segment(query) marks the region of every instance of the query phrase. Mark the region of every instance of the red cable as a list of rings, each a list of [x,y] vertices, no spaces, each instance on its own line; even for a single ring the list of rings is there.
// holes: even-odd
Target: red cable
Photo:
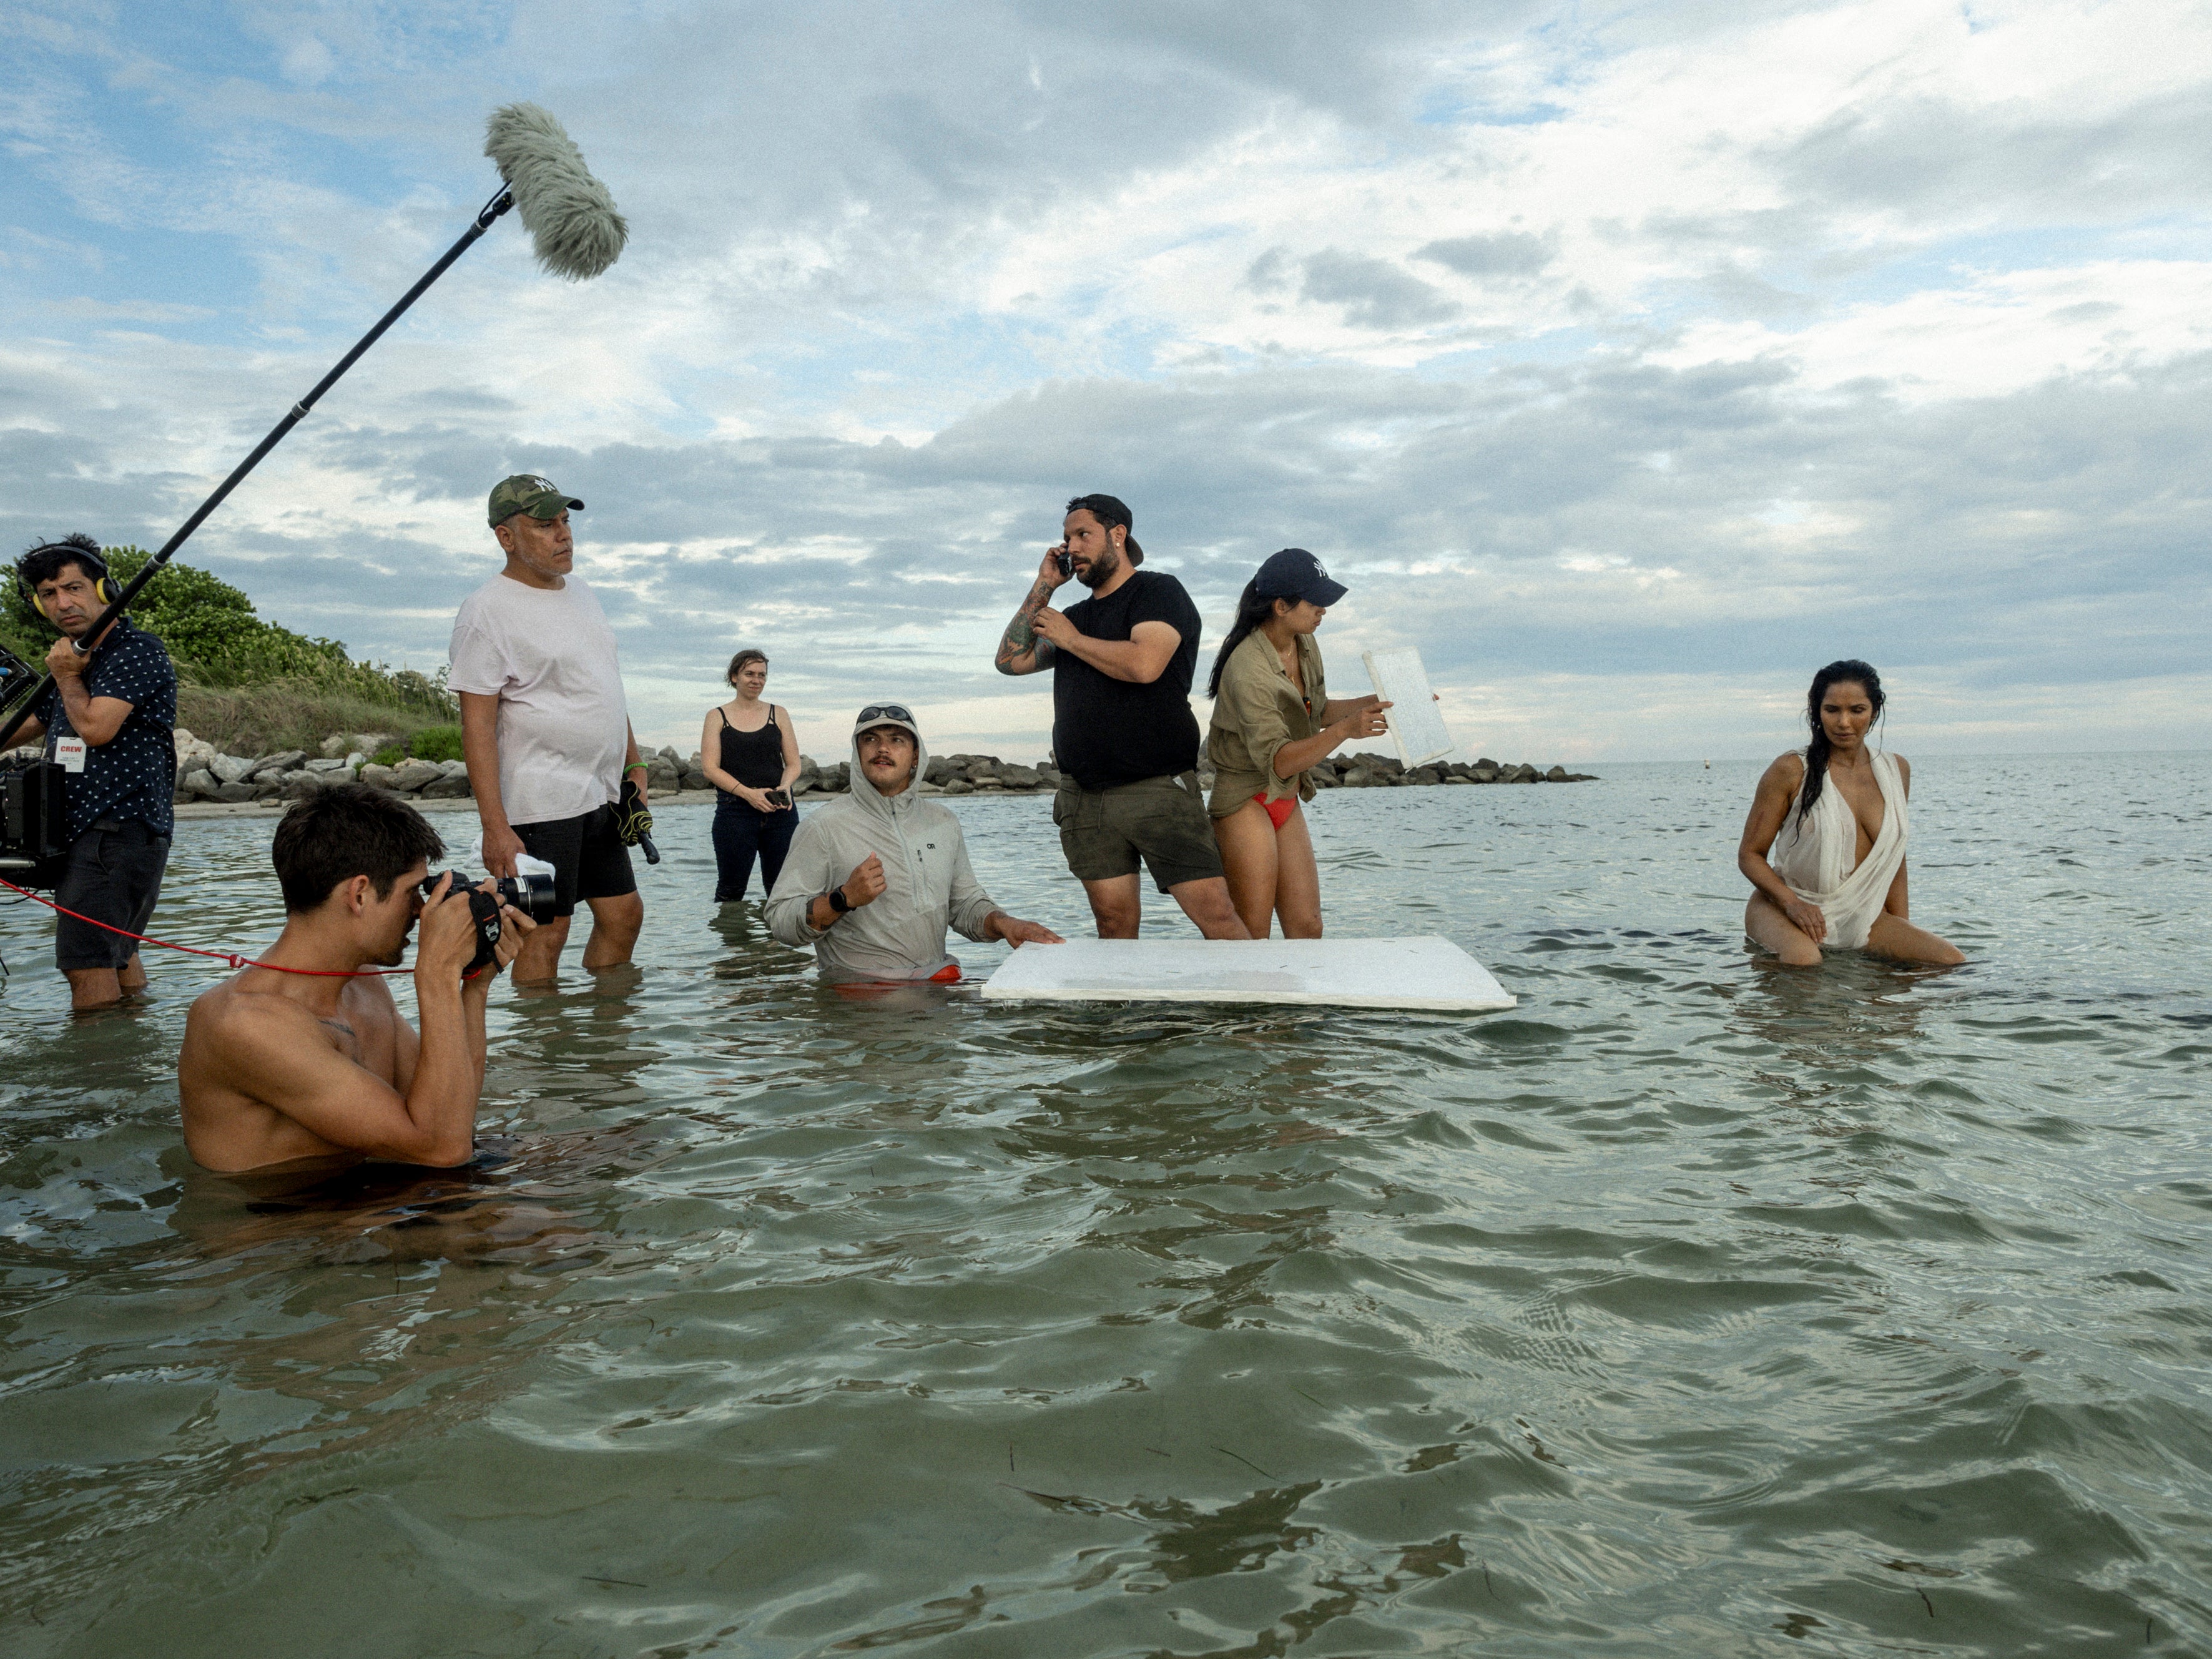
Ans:
[[[349,977],[377,975],[412,971],[400,968],[355,970],[320,970],[294,968],[253,960],[234,954],[185,946],[132,932],[71,910],[0,877],[0,887],[8,888],[62,915],[144,944],[224,961],[234,969],[251,967],[302,975]]]

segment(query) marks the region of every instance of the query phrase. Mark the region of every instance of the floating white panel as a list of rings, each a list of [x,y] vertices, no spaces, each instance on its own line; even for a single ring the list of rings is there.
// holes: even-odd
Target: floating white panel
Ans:
[[[1122,940],[1080,939],[1057,945],[1026,945],[1012,951],[982,988],[985,999],[1075,1001],[1310,1005],[1441,1012],[1486,1012],[1513,1008],[1516,1004],[1483,966],[1450,941],[1433,936],[1397,939],[1237,941],[1176,939]]]

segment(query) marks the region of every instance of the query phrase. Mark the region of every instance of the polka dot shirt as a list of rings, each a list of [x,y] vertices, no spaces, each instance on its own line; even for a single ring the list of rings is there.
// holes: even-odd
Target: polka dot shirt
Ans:
[[[175,761],[176,672],[159,640],[122,619],[94,650],[84,680],[87,696],[128,701],[133,707],[115,737],[104,745],[88,746],[85,770],[69,778],[65,791],[68,835],[74,841],[100,819],[144,822],[162,837],[173,835]],[[33,710],[47,730],[46,754],[52,758],[58,735],[75,735],[58,688],[48,692]]]

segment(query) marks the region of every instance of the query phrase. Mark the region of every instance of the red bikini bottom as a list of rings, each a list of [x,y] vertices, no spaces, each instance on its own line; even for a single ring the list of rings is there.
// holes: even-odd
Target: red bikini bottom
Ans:
[[[1275,829],[1279,831],[1298,804],[1298,798],[1294,795],[1275,801],[1269,801],[1262,792],[1254,795],[1253,799],[1261,804]]]

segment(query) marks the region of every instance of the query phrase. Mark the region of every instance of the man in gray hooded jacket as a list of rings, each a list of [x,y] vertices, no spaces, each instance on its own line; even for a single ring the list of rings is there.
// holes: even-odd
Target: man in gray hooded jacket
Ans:
[[[793,947],[812,944],[821,973],[836,981],[955,981],[960,967],[944,950],[947,926],[978,943],[1001,939],[1013,945],[1062,943],[1060,937],[1039,924],[1012,917],[996,907],[973,875],[959,820],[947,807],[920,798],[914,787],[927,766],[927,752],[911,712],[900,703],[865,706],[855,722],[848,794],[808,816],[798,829],[767,906],[766,918],[775,938]]]

